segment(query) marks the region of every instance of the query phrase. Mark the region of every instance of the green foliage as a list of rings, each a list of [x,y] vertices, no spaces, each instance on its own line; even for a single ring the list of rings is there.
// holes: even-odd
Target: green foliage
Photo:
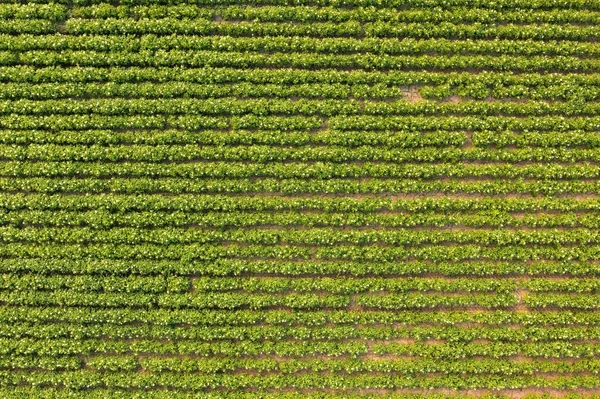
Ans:
[[[589,0],[142,0],[0,1],[0,398],[347,399],[597,399],[600,386],[600,69],[600,3]]]

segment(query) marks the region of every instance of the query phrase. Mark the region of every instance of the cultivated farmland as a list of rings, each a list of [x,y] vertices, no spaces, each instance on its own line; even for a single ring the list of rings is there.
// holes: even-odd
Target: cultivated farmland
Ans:
[[[359,398],[431,399],[466,398],[600,398],[600,2],[596,0],[119,0],[0,1],[0,398],[296,399]]]

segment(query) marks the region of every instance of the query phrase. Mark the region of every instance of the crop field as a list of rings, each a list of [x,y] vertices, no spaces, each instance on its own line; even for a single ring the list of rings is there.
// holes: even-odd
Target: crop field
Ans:
[[[0,1],[0,398],[295,399],[509,399],[600,398],[600,0],[114,0]]]

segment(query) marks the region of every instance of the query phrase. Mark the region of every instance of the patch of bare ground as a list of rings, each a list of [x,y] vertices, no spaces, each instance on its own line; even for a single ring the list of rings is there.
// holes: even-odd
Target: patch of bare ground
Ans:
[[[410,85],[412,86],[401,86],[400,88],[403,94],[404,98],[410,102],[410,103],[414,103],[425,100],[424,99],[419,92],[419,87],[415,85]]]
[[[431,338],[421,341],[421,342],[427,345],[434,346],[443,345],[448,343],[448,341],[441,339],[435,339]],[[410,339],[410,341],[414,341],[411,343],[415,343],[418,341],[415,339]]]
[[[67,32],[66,23],[65,21],[61,21],[57,23],[56,23],[55,27],[57,32],[62,34],[66,34]]]
[[[360,97],[356,97],[354,96],[355,95],[349,94],[348,98],[349,100],[357,102],[359,105],[360,113],[361,115],[364,111],[365,105],[365,99]]]
[[[148,369],[142,368],[144,367],[140,364],[139,363],[135,369],[135,372],[139,374],[148,374],[150,371]]]
[[[451,95],[445,100],[448,102],[457,104],[456,103],[461,103],[461,98],[459,96],[455,95]]]
[[[188,275],[187,277],[189,281],[188,282],[188,289],[184,292],[189,293],[196,293],[197,291],[196,285],[195,282],[199,277],[199,275]]]
[[[356,303],[356,300],[357,294],[355,294],[351,296],[347,310],[351,312],[360,312],[361,310],[361,306]]]
[[[521,312],[526,312],[529,310],[525,303],[525,299],[528,291],[523,287],[524,283],[528,280],[528,276],[524,276],[517,281],[518,286],[514,293],[517,299],[517,304],[512,308],[516,311]]]
[[[322,124],[318,131],[327,131],[329,128],[329,118],[323,118],[322,120]]]
[[[387,361],[410,360],[417,360],[420,356],[401,355],[385,354],[377,354],[370,352],[358,357],[363,360],[374,361],[378,361],[382,362]]]
[[[530,100],[526,98],[506,98],[502,100],[508,102],[520,103],[519,104],[527,103]]]
[[[414,103],[421,101],[425,100],[424,99],[421,95],[419,91],[417,86],[412,86],[410,89],[410,93],[408,98],[409,100],[409,102]]]
[[[473,148],[474,147],[472,135],[473,137],[473,135],[472,131],[467,130],[465,133],[466,135],[466,140],[462,148],[467,149]]]

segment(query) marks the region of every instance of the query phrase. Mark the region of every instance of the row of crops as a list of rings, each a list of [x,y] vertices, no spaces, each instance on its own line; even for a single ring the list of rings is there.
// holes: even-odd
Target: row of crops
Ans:
[[[0,398],[12,398],[399,399],[575,399],[600,397],[600,5],[596,0],[200,0],[192,1],[0,0]]]

